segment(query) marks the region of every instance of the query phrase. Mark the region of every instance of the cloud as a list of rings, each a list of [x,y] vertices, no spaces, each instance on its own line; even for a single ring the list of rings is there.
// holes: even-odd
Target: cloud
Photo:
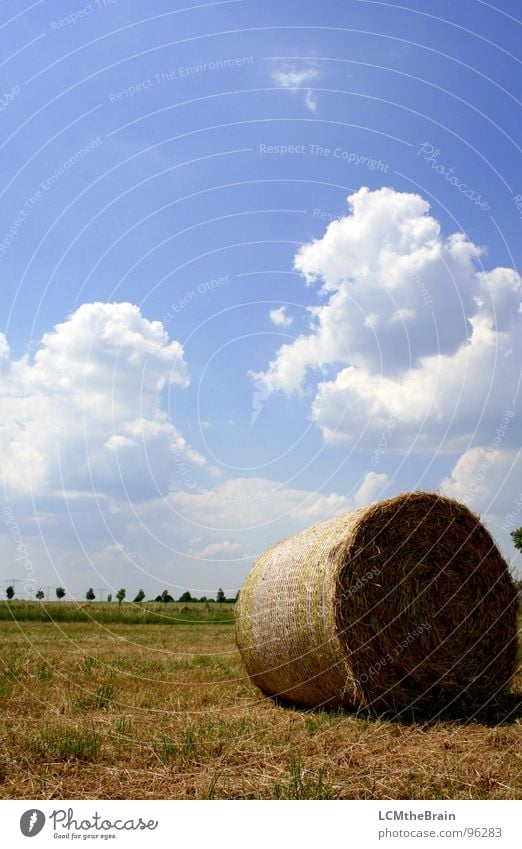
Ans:
[[[312,525],[350,511],[356,506],[366,505],[382,494],[388,482],[387,476],[370,471],[363,476],[358,491],[352,497],[336,492],[323,493],[315,490],[288,486],[267,478],[232,478],[205,491],[191,492],[184,491],[170,492],[167,497],[136,505],[134,516],[130,516],[131,505],[126,505],[128,534],[133,550],[146,550],[149,554],[158,545],[169,549],[171,563],[174,555],[177,570],[181,568],[197,576],[207,560],[228,564],[231,586],[236,586],[238,570],[243,576],[248,565],[277,540],[290,535]],[[150,539],[144,548],[145,529],[149,531]]]
[[[138,499],[154,493],[165,492],[176,478],[179,459],[201,465],[204,459],[189,447],[162,407],[161,393],[168,384],[184,388],[189,384],[181,344],[170,340],[161,322],[144,319],[138,307],[129,303],[89,303],[81,306],[66,320],[44,335],[32,362],[26,357],[16,360],[11,359],[5,337],[0,338],[1,359],[0,394],[2,405],[2,428],[0,432],[0,479],[12,492],[37,494],[90,492],[126,495]]]
[[[288,521],[289,525],[304,526],[350,509],[349,499],[334,492],[326,495],[316,491],[287,487],[273,480],[261,478],[232,478],[208,490],[195,493],[183,491],[171,492],[165,499],[166,504],[178,517],[196,525],[219,531],[230,529],[237,530],[263,526],[276,522]]]
[[[165,548],[169,554],[170,571],[176,574],[176,580],[181,583],[180,574],[185,575],[185,585],[203,588],[208,586],[208,560],[219,563],[222,586],[238,587],[241,583],[249,566],[265,549],[276,541],[311,525],[348,511],[353,507],[353,500],[337,492],[323,493],[310,489],[287,486],[274,480],[260,478],[233,478],[219,483],[205,491],[173,491],[163,498],[124,507],[129,543],[134,550],[148,551],[149,562],[165,561]]]
[[[252,375],[258,391],[268,395],[279,390],[289,395],[302,391],[311,375],[316,387],[311,416],[327,441],[374,448],[391,419],[394,423],[393,449],[455,451],[469,446],[469,439],[486,440],[501,411],[509,407],[516,392],[522,343],[521,279],[512,268],[481,269],[479,262],[484,251],[458,232],[443,238],[439,224],[429,213],[429,204],[418,195],[385,188],[372,192],[365,187],[349,197],[350,215],[330,223],[323,237],[301,247],[294,260],[309,286],[320,282],[320,295],[327,303],[309,308],[310,330],[280,348],[266,370]],[[317,370],[326,368],[335,375],[327,380],[317,378]]]
[[[514,571],[517,567],[522,577],[522,557],[515,551],[510,534],[514,530],[522,526],[522,452],[519,447],[504,446],[496,439],[486,446],[474,447],[464,452],[457,461],[449,474],[443,480],[440,487],[442,493],[464,503],[475,512],[480,514],[481,519],[490,528]]]
[[[235,558],[241,553],[241,545],[238,543],[234,543],[227,540],[215,543],[211,543],[199,550],[190,552],[196,557],[202,559],[219,560]]]
[[[315,113],[317,109],[318,103],[317,95],[311,88],[307,87],[307,83],[313,82],[318,76],[318,70],[314,65],[310,64],[306,67],[288,66],[281,68],[275,68],[272,73],[272,77],[278,86],[289,90],[296,93],[304,88],[305,92],[305,105],[308,110]]]
[[[317,109],[318,105],[318,99],[316,94],[312,89],[307,89],[305,97],[305,104],[308,110],[315,113]]]
[[[495,515],[499,517],[508,513],[522,492],[522,452],[514,448],[494,449],[489,446],[472,448],[462,454],[449,474],[441,483],[441,491],[446,495],[465,503],[473,510]],[[518,524],[522,524],[522,515]]]
[[[269,314],[270,319],[275,326],[284,326],[282,327],[290,326],[293,322],[293,317],[286,315],[286,307],[282,306],[276,309],[272,309]]]
[[[360,445],[372,445],[392,420],[394,425],[392,446],[394,450],[439,451],[450,452],[465,449],[472,440],[482,444],[494,432],[499,416],[513,405],[520,411],[520,404],[514,402],[519,375],[522,323],[515,313],[510,330],[500,333],[495,330],[490,318],[482,312],[471,319],[471,337],[453,355],[439,354],[422,358],[418,366],[395,378],[376,374],[364,368],[349,367],[341,370],[334,379],[320,384],[313,403],[312,417],[322,430],[325,439],[338,443],[360,440]],[[511,432],[507,437],[511,442],[516,436]]]
[[[355,495],[355,507],[365,507],[382,497],[383,491],[388,483],[388,476],[384,473],[376,473],[371,471],[366,473],[362,483]]]
[[[313,80],[317,77],[318,73],[317,69],[312,67],[299,69],[293,68],[284,71],[279,69],[274,70],[273,74],[273,78],[279,86],[295,91],[302,87],[305,84]]]

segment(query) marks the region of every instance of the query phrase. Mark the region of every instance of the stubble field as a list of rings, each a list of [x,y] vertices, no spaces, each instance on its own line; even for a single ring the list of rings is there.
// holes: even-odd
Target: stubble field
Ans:
[[[247,679],[235,643],[231,609],[208,615],[180,609],[173,612],[174,624],[127,624],[122,621],[96,622],[0,620],[0,797],[5,798],[268,799],[519,798],[522,788],[522,676],[519,672],[511,693],[467,717],[410,717],[374,719],[346,712],[306,711],[280,706],[260,695]]]

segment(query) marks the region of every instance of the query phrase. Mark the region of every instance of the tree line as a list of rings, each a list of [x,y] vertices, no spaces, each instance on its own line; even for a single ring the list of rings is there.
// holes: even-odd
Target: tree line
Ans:
[[[185,604],[192,603],[235,603],[239,595],[239,590],[234,598],[227,598],[222,588],[219,588],[216,594],[216,598],[209,598],[205,595],[199,598],[192,596],[189,591],[184,591],[177,600],[165,589],[162,593],[150,601],[168,603],[176,602]],[[516,549],[522,552],[522,527],[510,532]],[[120,588],[114,595],[120,606],[127,597],[126,588]],[[140,603],[146,600],[144,590],[140,588],[132,603]],[[15,588],[10,584],[6,589],[6,597],[8,601],[15,598]],[[58,586],[55,590],[56,597],[59,601],[66,596],[66,589]],[[85,594],[86,600],[90,602],[97,598],[94,590],[91,586]],[[42,601],[45,597],[44,591],[40,589],[34,594],[37,600]],[[519,592],[522,593],[522,581],[518,580],[515,584]],[[112,593],[108,593],[107,602],[112,602],[113,598]]]
[[[185,604],[190,603],[236,603],[239,593],[239,591],[234,598],[227,598],[222,588],[219,588],[216,594],[216,599],[203,596],[199,598],[192,596],[189,591],[183,592],[177,601],[166,589],[160,594],[150,601],[169,603],[177,602]],[[115,594],[115,598],[120,606],[125,599],[127,598],[127,590],[121,587]],[[141,587],[133,600],[133,603],[140,603],[146,600],[146,594]],[[15,588],[10,584],[6,589],[6,597],[9,602],[15,597]],[[86,600],[90,602],[96,600],[96,593],[91,586],[85,594]],[[66,596],[66,589],[58,586],[55,590],[56,599],[60,600]],[[34,594],[37,600],[42,601],[45,597],[44,589],[40,589]],[[112,592],[107,595],[107,602],[112,602],[113,598]]]

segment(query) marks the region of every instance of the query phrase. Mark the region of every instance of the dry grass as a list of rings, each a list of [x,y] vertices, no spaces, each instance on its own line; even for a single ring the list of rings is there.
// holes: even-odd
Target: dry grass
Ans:
[[[0,705],[3,720],[0,732],[0,797],[5,798],[195,798],[262,799],[285,798],[519,798],[522,787],[521,739],[522,711],[522,675],[517,678],[513,694],[478,716],[457,720],[403,722],[371,719],[344,712],[299,711],[282,707],[261,696],[249,682],[234,644],[232,625],[110,625],[74,623],[1,622]]]

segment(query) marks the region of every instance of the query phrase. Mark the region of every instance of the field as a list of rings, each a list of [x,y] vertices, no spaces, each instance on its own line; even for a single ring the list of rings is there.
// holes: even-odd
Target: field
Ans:
[[[518,675],[511,694],[485,707],[478,715],[459,718],[373,719],[344,712],[304,711],[281,706],[261,696],[247,679],[235,646],[232,608],[148,605],[148,612],[136,611],[136,606],[92,604],[84,616],[75,605],[57,602],[48,605],[54,623],[41,605],[19,603],[15,621],[4,602],[0,606],[0,706],[3,719],[0,732],[0,797],[5,798],[77,798],[362,799],[409,798],[452,799],[519,798],[522,790],[522,675]]]

